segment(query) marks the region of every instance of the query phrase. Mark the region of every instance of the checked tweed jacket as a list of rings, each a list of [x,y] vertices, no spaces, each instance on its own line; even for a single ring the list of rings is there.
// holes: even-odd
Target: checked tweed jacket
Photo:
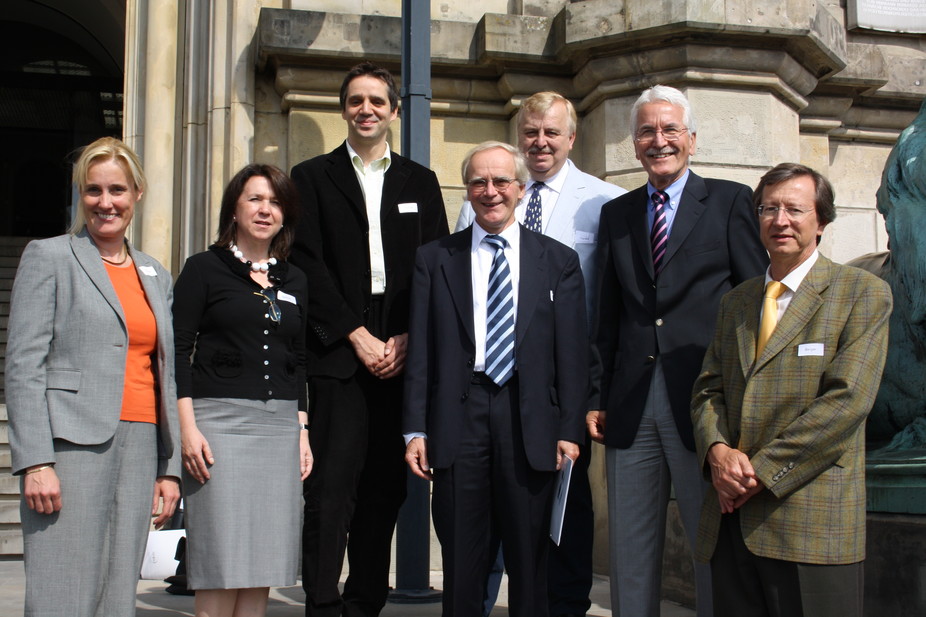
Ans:
[[[887,349],[888,322],[893,301],[887,283],[857,268],[835,264],[821,255],[798,289],[760,357],[753,363],[764,285],[763,277],[751,279],[726,294],[722,300],[715,334],[693,392],[692,413],[698,457],[709,479],[706,451],[719,441],[746,453],[766,489],[755,495],[740,508],[740,522],[745,544],[756,555],[794,562],[817,564],[846,564],[861,561],[865,555],[865,507],[864,424],[879,387]],[[698,534],[697,558],[708,561],[714,552],[721,516],[717,495],[712,487],[705,498]]]

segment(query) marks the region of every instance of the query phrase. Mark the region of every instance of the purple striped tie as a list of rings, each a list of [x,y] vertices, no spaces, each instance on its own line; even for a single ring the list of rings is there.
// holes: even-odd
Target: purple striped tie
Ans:
[[[664,265],[663,261],[667,247],[668,233],[668,227],[665,206],[668,201],[668,195],[661,191],[655,191],[652,195],[652,199],[654,206],[654,211],[653,224],[650,236],[653,260],[654,272],[657,276],[661,271]]]

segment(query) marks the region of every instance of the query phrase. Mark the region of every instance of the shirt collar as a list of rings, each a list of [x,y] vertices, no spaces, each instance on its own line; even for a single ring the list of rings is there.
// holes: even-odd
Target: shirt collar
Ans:
[[[690,169],[686,169],[682,176],[663,191],[669,196],[669,200],[666,205],[671,209],[676,209],[679,203],[681,196],[690,173]],[[658,190],[648,181],[647,186],[650,208],[652,203],[652,195]]]
[[[375,171],[381,170],[383,172],[387,171],[391,164],[391,151],[388,142],[386,142],[384,155],[370,163],[369,169]],[[366,173],[362,159],[358,153],[351,147],[349,141],[345,141],[349,157],[353,166],[359,173],[364,174]]]
[[[546,180],[542,181],[544,185],[559,194],[561,193],[567,177],[571,163],[567,158],[566,162],[558,172]],[[527,183],[525,198],[528,199],[533,186],[535,184],[540,181],[532,179]]]
[[[819,257],[819,253],[816,248],[808,258],[789,273],[780,281],[790,292],[795,293]],[[771,276],[769,265],[765,275],[765,285],[774,280]]]
[[[517,221],[498,234],[507,241],[510,249],[519,249],[520,231],[521,225]],[[489,233],[482,228],[475,220],[472,225],[472,242],[471,247],[473,251],[478,250],[484,239]]]

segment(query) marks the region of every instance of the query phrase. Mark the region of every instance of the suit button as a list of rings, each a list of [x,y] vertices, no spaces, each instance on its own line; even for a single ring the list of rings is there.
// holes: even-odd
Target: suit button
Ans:
[[[474,360],[475,359],[471,358],[467,360],[467,367],[471,368],[474,364]]]
[[[461,401],[466,401],[468,397],[468,393],[466,392],[464,392],[461,396]]]
[[[655,325],[658,326],[662,326],[664,323],[662,318],[657,318],[655,321]]]
[[[651,355],[646,357],[646,362],[647,364],[651,364],[655,362],[655,356],[654,356]]]

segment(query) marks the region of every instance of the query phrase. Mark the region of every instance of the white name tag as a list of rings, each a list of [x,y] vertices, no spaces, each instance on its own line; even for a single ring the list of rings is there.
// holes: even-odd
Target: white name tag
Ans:
[[[800,344],[798,347],[798,356],[824,356],[824,345],[821,343],[810,343],[808,344]]]
[[[410,213],[418,213],[418,208],[417,203],[399,203],[398,206],[399,212],[403,214]]]
[[[157,276],[157,273],[154,267],[146,265],[142,265],[144,266],[139,266],[139,271],[144,274],[148,276]]]
[[[295,305],[297,304],[296,298],[293,296],[281,290],[277,291],[277,300],[283,301],[291,303]]]
[[[587,244],[596,242],[596,234],[586,231],[576,230],[574,234],[574,244]]]

